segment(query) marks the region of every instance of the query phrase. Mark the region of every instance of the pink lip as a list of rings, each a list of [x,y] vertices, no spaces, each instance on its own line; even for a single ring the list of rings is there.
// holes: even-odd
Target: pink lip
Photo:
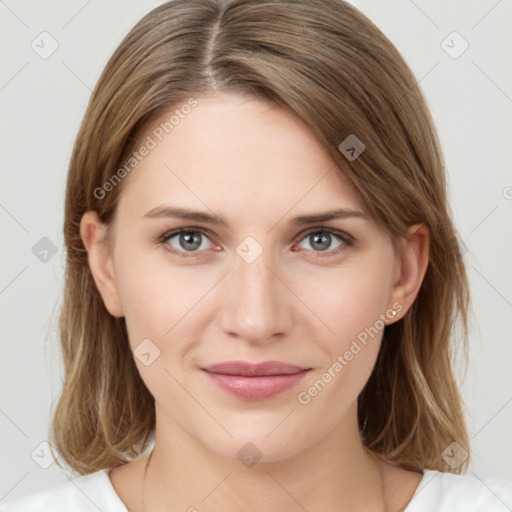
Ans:
[[[208,377],[212,379],[217,386],[239,398],[246,400],[261,400],[278,394],[296,385],[306,374],[310,369],[275,361],[269,361],[256,364],[234,361],[216,364],[202,369]]]

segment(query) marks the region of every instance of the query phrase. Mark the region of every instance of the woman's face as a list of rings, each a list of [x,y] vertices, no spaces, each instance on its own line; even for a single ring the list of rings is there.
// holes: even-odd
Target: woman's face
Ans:
[[[110,313],[125,317],[135,362],[144,382],[156,401],[157,425],[181,429],[214,452],[232,458],[248,441],[257,447],[266,461],[284,459],[317,443],[343,424],[353,424],[356,400],[369,377],[377,357],[385,321],[393,319],[392,310],[400,311],[404,304],[395,285],[401,271],[389,238],[369,217],[355,191],[304,125],[285,111],[258,100],[232,95],[201,99],[165,132],[162,127],[173,112],[166,114],[139,141],[151,147],[125,180],[112,230],[113,244],[110,262],[114,292],[109,295],[99,287]],[[263,362],[278,361],[309,370],[293,377],[215,377],[203,368],[227,361]],[[331,220],[301,222],[301,218],[337,211],[354,212]],[[194,219],[173,217],[172,209],[202,213]],[[231,392],[217,384],[223,380]],[[211,216],[223,222],[209,222]],[[186,228],[184,235],[173,233]]]

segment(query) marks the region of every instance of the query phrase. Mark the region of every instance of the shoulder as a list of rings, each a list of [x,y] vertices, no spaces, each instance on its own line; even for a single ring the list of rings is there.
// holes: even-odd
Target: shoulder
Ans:
[[[97,512],[101,510],[105,512],[127,512],[126,508],[115,492],[110,482],[107,469],[90,474],[81,476],[63,484],[10,501],[0,505],[0,512],[63,512]]]
[[[430,512],[434,510],[441,512],[502,512],[509,511],[512,507],[512,481],[495,478],[491,478],[483,480],[473,473],[474,476],[466,475],[458,475],[431,470],[424,470],[423,478],[404,512]]]

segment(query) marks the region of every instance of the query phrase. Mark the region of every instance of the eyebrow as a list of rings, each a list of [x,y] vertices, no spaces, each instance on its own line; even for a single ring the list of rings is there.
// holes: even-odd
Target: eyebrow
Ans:
[[[229,224],[222,218],[206,212],[168,206],[163,205],[153,208],[142,217],[149,218],[176,218],[205,223],[218,226],[223,226],[229,229]],[[365,220],[369,220],[369,216],[361,211],[343,208],[333,210],[295,217],[289,221],[289,224],[296,226],[339,219],[354,218],[360,218]]]

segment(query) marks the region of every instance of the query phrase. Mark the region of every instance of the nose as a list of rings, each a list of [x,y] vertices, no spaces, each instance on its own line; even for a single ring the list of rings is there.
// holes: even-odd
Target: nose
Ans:
[[[289,332],[293,323],[293,295],[286,285],[284,276],[279,275],[268,253],[264,250],[254,261],[250,262],[237,254],[234,255],[233,269],[226,275],[221,307],[221,328],[230,336],[239,338],[249,343],[255,343],[259,344],[272,342]]]

